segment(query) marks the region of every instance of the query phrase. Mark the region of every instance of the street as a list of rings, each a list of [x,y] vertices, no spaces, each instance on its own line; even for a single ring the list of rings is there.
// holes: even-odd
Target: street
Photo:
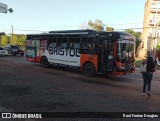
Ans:
[[[32,63],[25,60],[25,57],[17,56],[7,56],[5,57],[0,57],[0,111],[3,112],[160,112],[160,81],[159,77],[160,75],[160,71],[158,70],[154,73],[151,90],[152,96],[150,97],[141,95],[143,81],[140,73],[137,68],[135,73],[123,76],[113,76],[109,75],[105,76],[100,75],[96,77],[89,77],[73,69],[65,68],[63,67],[59,68],[55,67],[49,68],[44,68],[39,65],[41,64]],[[111,119],[114,121],[118,121],[121,119]],[[40,121],[35,119],[31,121]],[[151,120],[149,119],[143,119],[146,120]],[[27,119],[23,120],[27,121]],[[132,121],[133,119],[129,120]]]

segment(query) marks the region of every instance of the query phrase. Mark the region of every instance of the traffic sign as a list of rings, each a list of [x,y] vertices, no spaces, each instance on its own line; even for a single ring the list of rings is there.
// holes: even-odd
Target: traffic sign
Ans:
[[[6,4],[0,3],[0,12],[3,13],[7,13],[8,6]]]

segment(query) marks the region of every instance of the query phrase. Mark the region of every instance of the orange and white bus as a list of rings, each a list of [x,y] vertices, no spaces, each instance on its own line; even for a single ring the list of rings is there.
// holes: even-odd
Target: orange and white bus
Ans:
[[[92,76],[99,73],[101,74],[124,75],[129,73],[133,73],[135,70],[135,41],[133,36],[129,34],[122,32],[99,32],[92,30],[69,30],[65,31],[50,31],[49,33],[41,34],[28,34],[26,41],[26,56],[27,60],[40,63],[43,67],[48,67],[53,64],[59,66],[67,66],[76,68],[81,70],[87,75]]]

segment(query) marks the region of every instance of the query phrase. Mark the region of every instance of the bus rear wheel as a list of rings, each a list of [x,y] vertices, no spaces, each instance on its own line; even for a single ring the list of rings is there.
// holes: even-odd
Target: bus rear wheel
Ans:
[[[40,61],[40,63],[43,67],[47,68],[51,66],[50,65],[47,58],[46,57],[42,57]]]
[[[94,65],[91,63],[86,63],[83,68],[83,73],[86,75],[91,76],[95,76],[96,72]]]

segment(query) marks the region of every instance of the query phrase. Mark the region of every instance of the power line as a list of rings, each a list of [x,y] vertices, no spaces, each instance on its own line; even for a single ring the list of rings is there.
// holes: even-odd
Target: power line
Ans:
[[[110,25],[122,25],[135,24],[143,24],[143,22],[138,22],[140,23],[128,23],[116,24],[107,24]]]
[[[12,31],[10,30],[0,30],[3,31]]]
[[[132,29],[132,30],[137,29],[145,29],[152,28],[156,28],[154,27],[143,27],[141,28],[131,28],[119,29],[114,29],[117,30],[121,30]]]
[[[43,32],[41,33],[45,32],[49,32],[51,30],[46,31],[35,29],[18,29],[14,28],[14,31],[25,31],[38,32]],[[113,30],[124,30],[129,29],[136,30],[140,29],[141,30],[142,29],[153,28],[155,27],[139,27],[141,28],[138,27],[136,28],[130,28],[116,29],[116,28]],[[78,26],[57,26],[53,27],[48,27],[50,28],[63,27],[80,27]],[[10,30],[1,30],[4,31],[12,31]]]
[[[33,26],[31,27],[21,26],[17,28],[56,28],[69,27],[80,27],[80,25],[78,26],[68,26],[62,25],[64,26],[58,26],[44,27],[39,27],[37,26],[33,27]],[[126,23],[118,24],[120,23],[116,24],[105,24],[105,26],[106,26],[110,25],[108,26],[113,25],[122,25],[135,24],[143,24],[141,23]],[[11,27],[9,26],[1,26],[4,27]],[[39,31],[39,30],[38,29],[38,31]]]
[[[36,30],[27,30],[19,29],[15,29],[13,30],[24,31],[31,31],[44,32],[48,32],[48,31]]]

